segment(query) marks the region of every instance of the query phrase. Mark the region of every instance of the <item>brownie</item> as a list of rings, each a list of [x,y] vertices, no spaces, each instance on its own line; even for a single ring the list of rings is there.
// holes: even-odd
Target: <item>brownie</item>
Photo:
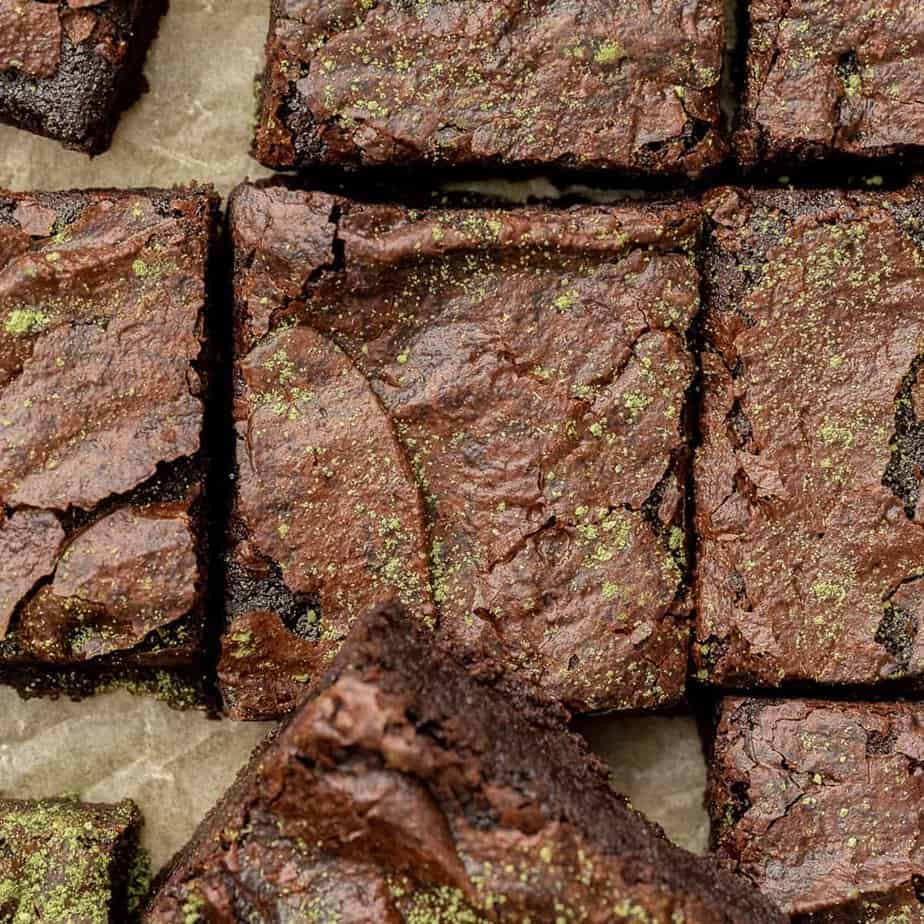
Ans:
[[[747,168],[765,162],[796,165],[823,157],[847,160],[876,157],[893,158],[924,153],[924,68],[924,5],[917,0],[906,2],[862,0],[795,0],[748,0],[746,6],[749,20],[745,86],[734,143],[741,161]]]
[[[244,186],[233,194],[229,209],[235,253],[235,408],[238,471],[229,543],[228,613],[220,673],[227,708],[235,718],[268,718],[286,711],[333,655],[358,613],[395,595],[471,657],[497,656],[576,710],[650,708],[678,701],[684,689],[690,631],[685,574],[684,501],[689,445],[684,401],[695,371],[685,335],[699,304],[695,248],[700,222],[699,206],[687,201],[562,209],[412,209],[359,202],[277,186]]]
[[[147,924],[180,923],[191,908],[207,921],[258,920],[414,923],[423,922],[617,922],[781,922],[786,919],[739,878],[718,872],[713,863],[676,847],[610,790],[606,770],[565,726],[563,710],[546,704],[521,685],[498,678],[496,668],[475,676],[437,644],[423,624],[397,604],[388,604],[360,620],[326,674],[280,733],[257,757],[173,864],[146,911]]]
[[[603,168],[643,175],[699,175],[725,157],[719,98],[724,39],[723,0],[666,0],[657,4],[578,0],[570,4],[451,0],[408,4],[402,0],[327,0],[309,5],[302,0],[273,0],[254,153],[263,164],[275,168],[441,165],[445,166]]]
[[[0,679],[26,690],[79,685],[85,680],[135,672],[171,684],[159,671],[187,671],[201,675],[207,567],[207,518],[204,505],[203,402],[207,357],[204,348],[207,262],[217,214],[217,198],[206,188],[88,192],[0,194]]]
[[[706,197],[712,223],[707,255],[700,449],[695,470],[698,553],[695,584],[699,678],[738,689],[812,683],[920,688],[924,679],[924,634],[918,634],[924,611],[924,316],[919,307],[924,297],[924,205],[918,188],[885,194],[820,191],[715,190]]]
[[[924,800],[924,703],[904,702],[871,703],[733,698],[722,702],[715,740],[708,799],[712,818],[714,847],[722,864],[750,879],[799,924],[921,924],[924,920],[924,843],[921,838]]]
[[[58,140],[66,147],[94,155],[105,151],[109,146],[120,115],[146,87],[142,73],[146,52],[157,31],[159,20],[167,7],[167,0],[0,0],[0,121]]]
[[[51,924],[123,924],[135,920],[148,886],[147,854],[138,846],[142,817],[133,803],[127,800],[116,804],[90,804],[71,799],[23,800],[0,798],[0,921],[18,924],[42,921]]]

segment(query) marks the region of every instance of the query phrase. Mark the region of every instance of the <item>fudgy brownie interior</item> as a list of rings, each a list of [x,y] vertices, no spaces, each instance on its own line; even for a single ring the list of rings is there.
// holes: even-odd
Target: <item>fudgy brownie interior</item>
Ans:
[[[392,604],[360,620],[329,671],[274,740],[269,742],[169,869],[146,911],[145,924],[180,924],[193,912],[204,920],[337,920],[340,924],[440,922],[556,924],[561,921],[783,924],[784,918],[747,883],[676,847],[610,790],[605,770],[565,728],[561,711],[536,701],[522,684],[498,683],[489,673],[476,678],[435,643],[422,621]]]

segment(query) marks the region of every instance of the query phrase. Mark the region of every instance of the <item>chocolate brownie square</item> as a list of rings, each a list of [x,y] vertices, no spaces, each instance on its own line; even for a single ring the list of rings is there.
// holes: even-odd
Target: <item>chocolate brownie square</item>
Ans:
[[[725,701],[721,708],[711,768],[709,796],[714,845],[721,863],[751,880],[799,924],[921,924],[924,920],[924,844],[921,839],[924,807],[924,704],[908,702],[846,703],[812,700],[772,700],[734,698]]]
[[[602,168],[632,173],[698,176],[724,157],[719,94],[724,40],[722,0],[669,0],[656,4],[578,0],[572,3],[441,0],[413,3],[396,0],[329,0],[308,5],[302,0],[273,0],[254,154],[270,167],[413,165]]]
[[[209,189],[189,188],[176,190],[80,191],[61,193],[0,193],[0,679],[26,690],[102,679],[117,673],[181,669],[201,675],[207,552],[207,521],[203,500],[203,397],[207,360],[204,348],[207,263],[218,204]]]
[[[357,202],[275,186],[242,186],[230,199],[230,221],[235,251],[237,481],[230,541],[228,627],[219,671],[227,707],[235,717],[271,717],[291,707],[301,687],[332,657],[358,613],[396,595],[473,657],[495,656],[577,710],[653,708],[677,701],[683,694],[688,656],[684,515],[688,443],[686,396],[695,371],[686,336],[699,302],[695,249],[701,220],[697,204],[688,201],[608,207],[416,210]]]
[[[441,922],[556,924],[561,921],[726,924],[781,924],[786,919],[745,882],[673,845],[610,789],[606,770],[566,728],[563,711],[536,700],[518,684],[495,686],[495,677],[476,678],[435,643],[420,619],[390,604],[359,622],[327,673],[283,730],[256,758],[175,861],[146,911],[145,924],[182,924],[193,910],[201,920],[337,921],[341,924]]]
[[[829,191],[758,191],[723,189],[709,193],[706,204],[712,223],[707,257],[701,422],[702,443],[695,466],[697,558],[696,588],[699,677],[709,682],[738,688],[796,683],[921,686],[924,679],[924,634],[918,633],[924,610],[924,319],[919,306],[924,298],[924,200],[915,188],[883,195]]]
[[[138,809],[128,800],[113,805],[84,803],[71,799],[23,800],[0,798],[0,921],[16,924],[41,921],[51,924],[123,924],[134,919],[147,890],[148,858],[138,845],[142,820]]]
[[[109,146],[120,115],[145,88],[142,70],[148,48],[156,34],[159,20],[167,7],[167,0],[0,0],[0,121],[61,141],[62,145],[93,155],[105,151]]]
[[[924,154],[924,5],[918,0],[903,3],[872,0],[748,0],[749,33],[744,94],[735,141],[740,159],[747,168],[765,162],[793,165],[823,157],[850,159]]]

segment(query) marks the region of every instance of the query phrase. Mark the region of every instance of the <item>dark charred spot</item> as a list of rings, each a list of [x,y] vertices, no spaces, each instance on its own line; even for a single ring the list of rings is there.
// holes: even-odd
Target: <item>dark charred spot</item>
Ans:
[[[326,146],[321,139],[321,133],[316,131],[317,121],[310,107],[294,85],[290,83],[291,90],[284,98],[277,114],[277,121],[288,128],[298,163],[323,159]]]
[[[907,516],[912,519],[924,479],[924,420],[918,418],[912,399],[912,392],[920,374],[924,373],[924,356],[918,356],[903,379],[895,401],[895,431],[891,441],[891,456],[882,478],[882,483],[902,502]]]
[[[736,781],[731,784],[729,788],[729,808],[732,816],[735,822],[741,819],[748,811],[752,805],[749,795],[749,787],[744,781]]]
[[[710,126],[701,120],[691,119],[685,123],[682,135],[682,142],[685,151],[691,151],[703,141],[708,134]]]

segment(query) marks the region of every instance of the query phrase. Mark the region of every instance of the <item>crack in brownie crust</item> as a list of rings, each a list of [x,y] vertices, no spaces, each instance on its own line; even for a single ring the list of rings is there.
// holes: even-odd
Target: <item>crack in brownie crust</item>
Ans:
[[[195,666],[203,632],[206,550],[202,452],[205,272],[218,202],[206,190],[183,190],[0,195],[0,575],[0,677],[20,669],[41,674],[52,667],[97,672],[120,666]]]
[[[683,504],[687,464],[686,395],[694,370],[685,335],[698,306],[698,273],[692,253],[700,224],[693,203],[543,210],[413,212],[272,187],[243,187],[231,199],[231,223],[236,250],[238,483],[232,527],[232,561],[255,581],[263,573],[305,600],[306,631],[297,637],[267,608],[241,609],[232,569],[229,606],[234,617],[225,641],[221,672],[227,704],[235,715],[274,715],[291,705],[300,682],[315,676],[361,610],[395,594],[471,654],[493,652],[576,709],[656,707],[681,697],[687,662],[688,608],[685,602]]]
[[[836,703],[808,700],[777,701],[735,698],[723,702],[711,768],[709,798],[714,844],[722,864],[750,879],[799,924],[921,924],[924,920],[924,827],[924,705],[912,703]]]
[[[918,0],[897,3],[878,0],[749,0],[750,36],[748,44],[745,94],[734,144],[743,163],[751,168],[763,162],[797,162],[832,155],[883,157],[924,152],[924,3]]]
[[[191,910],[207,921],[336,921],[340,924],[504,924],[576,922],[591,924],[782,924],[783,916],[742,880],[717,871],[713,863],[677,848],[610,790],[607,771],[565,727],[563,710],[537,702],[519,685],[489,675],[478,680],[435,642],[421,620],[393,605],[362,618],[327,673],[276,738],[267,744],[167,871],[144,916],[145,924],[183,924]]]
[[[609,3],[592,0],[567,5],[551,0],[434,0],[412,4],[399,0],[274,0],[254,154],[266,165],[281,168],[315,165],[389,165],[433,162],[448,165],[552,165],[588,168],[616,168],[637,173],[698,175],[724,158],[725,146],[720,133],[719,89],[724,38],[723,5],[717,0]]]
[[[724,188],[710,194],[707,201],[714,228],[708,256],[701,450],[697,460],[697,658],[701,679],[731,686],[774,685],[787,681],[870,685],[887,680],[919,685],[924,677],[924,636],[917,631],[924,611],[924,499],[921,494],[919,376],[924,348],[921,206],[917,191],[884,195],[825,192],[749,192]]]
[[[128,107],[145,88],[142,69],[148,46],[156,34],[159,20],[168,7],[165,0],[0,0],[0,121],[58,140],[66,147],[97,155],[108,148],[121,111]]]

